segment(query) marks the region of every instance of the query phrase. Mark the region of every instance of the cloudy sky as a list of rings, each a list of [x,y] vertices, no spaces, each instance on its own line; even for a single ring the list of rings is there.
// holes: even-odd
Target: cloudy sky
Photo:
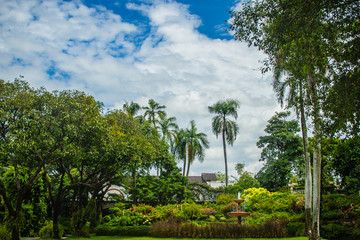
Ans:
[[[201,163],[197,161],[192,165],[191,174],[198,175],[204,172],[224,172],[224,166],[221,140],[216,138],[211,130],[212,115],[208,113],[207,107],[220,100],[231,98],[238,99],[241,103],[238,121],[240,134],[232,147],[228,147],[229,170],[231,174],[235,174],[234,167],[236,163],[245,163],[248,171],[257,172],[262,165],[258,161],[261,152],[256,146],[259,136],[263,135],[267,120],[280,108],[271,89],[271,76],[261,74],[258,69],[264,56],[255,49],[235,40],[227,30],[227,21],[230,17],[229,11],[235,8],[239,1],[233,0],[85,0],[62,1],[58,0],[0,0],[0,78],[10,81],[22,74],[33,87],[45,86],[48,90],[77,89],[86,92],[105,104],[106,108],[120,108],[125,101],[133,101],[145,106],[150,98],[165,106],[168,116],[176,116],[179,127],[186,128],[191,120],[195,120],[199,131],[206,133],[210,142],[210,147],[206,152],[205,162]]]

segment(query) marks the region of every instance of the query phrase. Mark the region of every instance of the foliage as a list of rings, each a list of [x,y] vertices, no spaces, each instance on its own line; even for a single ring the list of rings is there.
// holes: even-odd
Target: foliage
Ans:
[[[95,228],[95,231],[96,235],[101,236],[148,236],[149,226],[114,226],[104,225],[100,225]]]
[[[258,147],[262,149],[260,161],[264,161],[264,166],[259,171],[256,176],[256,178],[260,183],[261,186],[273,191],[277,190],[281,187],[286,186],[290,183],[291,173],[294,172],[302,172],[303,167],[299,165],[302,155],[302,143],[301,138],[296,134],[300,131],[298,121],[294,120],[286,120],[290,116],[290,112],[281,112],[276,114],[269,120],[265,130],[267,136],[261,136],[257,144]]]
[[[52,221],[48,221],[44,224],[46,225],[42,227],[39,232],[39,237],[44,238],[52,238],[53,236],[53,223]],[[64,232],[64,229],[60,224],[59,229],[59,236],[62,237]]]
[[[1,225],[0,226],[0,239],[5,240],[10,240],[11,238],[11,236],[10,231],[9,233],[5,226]]]
[[[333,162],[332,163],[334,168],[336,172],[341,178],[341,185],[346,191],[350,193],[355,193],[359,191],[360,185],[360,137],[344,140],[339,142],[334,150]]]
[[[265,238],[286,237],[286,222],[272,221],[274,222],[268,222],[262,225],[254,226],[247,225],[245,226],[238,226],[235,224],[211,224],[207,226],[197,226],[191,223],[182,224],[170,222],[159,222],[151,226],[150,230],[149,232],[151,236],[158,237],[165,237],[188,238],[248,238],[252,237],[257,238]]]
[[[233,185],[228,185],[230,186],[226,187],[226,191],[233,194],[242,193],[245,189],[252,188],[259,188],[260,186],[260,185],[259,181],[255,178],[253,173],[245,171],[244,171],[242,172],[241,172],[240,176]]]

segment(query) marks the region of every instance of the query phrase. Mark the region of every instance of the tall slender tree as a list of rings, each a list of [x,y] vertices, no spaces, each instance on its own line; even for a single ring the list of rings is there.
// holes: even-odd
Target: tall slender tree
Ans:
[[[213,117],[212,126],[212,130],[216,137],[221,133],[222,136],[225,168],[226,186],[228,186],[228,169],[227,160],[226,143],[232,146],[239,132],[239,128],[237,124],[234,120],[229,119],[229,117],[233,117],[236,120],[238,116],[237,110],[240,106],[240,101],[233,99],[229,99],[224,101],[219,101],[213,105],[208,107],[209,112],[217,115]]]
[[[303,148],[305,163],[305,228],[305,236],[309,236],[311,231],[311,220],[312,186],[311,161],[310,157],[309,148],[306,119],[307,117],[305,113],[305,97],[306,93],[304,87],[303,88],[304,81],[296,78],[290,74],[286,74],[286,71],[278,66],[275,68],[274,75],[273,88],[276,93],[278,100],[282,107],[284,107],[284,101],[286,93],[287,92],[285,107],[286,109],[290,108],[294,108],[298,116],[300,115],[301,130],[302,134]]]

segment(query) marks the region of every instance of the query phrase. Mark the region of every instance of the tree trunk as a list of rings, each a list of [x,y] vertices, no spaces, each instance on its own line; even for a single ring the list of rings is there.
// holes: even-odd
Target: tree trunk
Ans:
[[[20,228],[19,224],[15,224],[17,223],[13,224],[11,231],[11,240],[20,240]],[[17,218],[15,217],[14,217],[15,219]]]
[[[57,239],[61,239],[59,228],[59,223],[58,219],[59,215],[59,208],[62,206],[57,206],[57,204],[52,207],[54,207],[53,218],[53,234],[52,238]]]
[[[302,84],[300,81],[300,115],[302,135],[303,145],[305,160],[305,215],[305,229],[304,236],[310,237],[311,235],[311,213],[312,191],[312,183],[311,164],[309,150],[306,121],[304,105]]]
[[[183,176],[185,176],[186,166],[186,156],[184,160],[183,171]]]
[[[227,161],[226,146],[225,132],[226,128],[224,127],[222,131],[223,147],[224,154],[225,170],[225,178],[226,186],[228,186],[228,170]]]
[[[315,81],[312,76],[309,76],[309,80],[310,92],[313,108],[314,135],[314,143],[313,166],[313,220],[312,225],[311,240],[316,240],[320,239],[320,205],[321,183],[321,135],[320,112],[317,94]]]

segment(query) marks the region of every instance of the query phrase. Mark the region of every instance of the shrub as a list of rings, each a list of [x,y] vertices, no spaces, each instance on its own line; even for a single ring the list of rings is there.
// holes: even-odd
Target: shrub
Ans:
[[[211,215],[215,215],[217,212],[216,210],[211,207],[206,207],[200,210],[201,214],[209,216]]]
[[[230,194],[220,194],[216,200],[216,204],[219,205],[226,205],[234,201],[235,197],[234,195]]]
[[[47,221],[45,224],[45,226],[41,228],[39,232],[39,236],[42,238],[51,238],[53,235],[53,222],[51,221]],[[64,232],[64,228],[59,223],[59,233],[60,237],[62,237]]]
[[[193,238],[277,238],[286,237],[286,222],[276,221],[266,223],[262,225],[252,226],[250,225],[238,226],[235,224],[210,224],[206,226],[197,226],[191,223],[179,224],[170,222],[166,222],[162,221],[164,222],[159,222],[152,225],[149,231],[149,234],[154,237]]]
[[[11,238],[11,234],[6,230],[5,226],[0,225],[0,239],[5,240],[10,240]]]
[[[105,236],[144,236],[148,235],[149,230],[149,226],[113,226],[103,225],[99,225],[99,226],[95,228],[95,233],[96,235]]]
[[[352,228],[336,223],[329,223],[331,224],[324,225],[322,226],[322,230],[321,230],[323,237],[329,240],[337,240],[344,239],[349,240],[353,239],[351,237]]]
[[[201,206],[195,203],[190,203],[192,204],[185,203],[182,207],[183,216],[185,219],[194,220],[199,219],[201,216]]]
[[[289,222],[287,225],[287,232],[289,236],[294,237],[303,236],[303,235],[305,231],[305,223],[303,222]]]

